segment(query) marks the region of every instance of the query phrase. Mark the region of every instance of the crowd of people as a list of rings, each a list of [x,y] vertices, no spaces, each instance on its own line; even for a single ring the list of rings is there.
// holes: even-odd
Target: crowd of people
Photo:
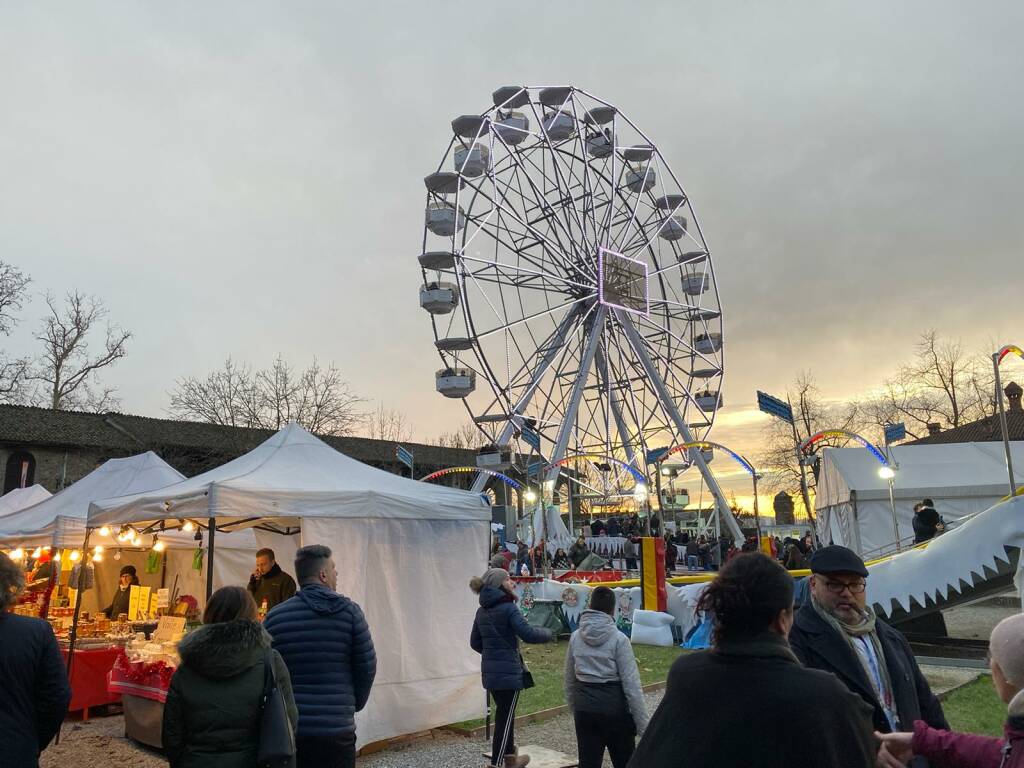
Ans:
[[[799,608],[794,603],[795,581],[779,559],[760,552],[739,553],[729,559],[701,596],[698,609],[713,620],[713,648],[678,658],[670,669],[664,699],[651,717],[646,711],[633,650],[614,622],[615,594],[605,586],[595,588],[567,649],[564,680],[566,700],[575,724],[580,768],[599,768],[607,751],[614,768],[656,768],[680,765],[757,765],[765,768],[816,767],[1007,768],[1024,766],[1024,614],[1005,619],[992,631],[989,662],[994,686],[1009,709],[1004,739],[953,732],[904,635],[878,619],[866,599],[867,569],[861,557],[847,548],[831,545],[810,553],[807,598]],[[514,736],[515,707],[520,692],[532,683],[517,644],[550,642],[550,631],[532,627],[521,617],[509,572],[493,567],[471,584],[480,601],[470,645],[482,655],[483,685],[498,704],[491,767],[522,768],[530,759],[517,751]]]
[[[376,674],[376,656],[370,631],[359,605],[337,592],[337,572],[330,548],[313,544],[297,550],[294,564],[297,583],[279,569],[272,550],[259,550],[256,570],[247,587],[225,586],[214,592],[205,608],[202,625],[188,633],[179,645],[180,662],[170,682],[162,722],[162,743],[171,768],[254,768],[268,763],[261,758],[261,738],[266,739],[266,691],[276,687],[282,706],[282,720],[277,724],[279,741],[287,745],[285,757],[272,763],[275,768],[347,768],[355,765],[355,715],[367,702]],[[0,552],[0,765],[16,768],[37,768],[39,755],[56,735],[71,699],[70,686],[55,635],[45,621],[8,612],[25,584],[21,568]],[[121,581],[131,582],[132,573],[122,570]],[[261,623],[262,608],[269,610]]]

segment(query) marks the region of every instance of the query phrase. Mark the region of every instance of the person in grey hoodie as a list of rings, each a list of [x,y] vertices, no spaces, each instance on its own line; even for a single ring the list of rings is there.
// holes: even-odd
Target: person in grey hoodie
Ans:
[[[565,660],[565,691],[567,703],[574,717],[578,746],[578,768],[600,768],[606,747],[615,768],[625,768],[635,748],[635,737],[644,733],[648,720],[637,663],[629,640],[617,627],[613,618],[616,601],[615,593],[607,587],[597,587],[591,594],[590,607],[581,614],[578,630],[572,634]]]

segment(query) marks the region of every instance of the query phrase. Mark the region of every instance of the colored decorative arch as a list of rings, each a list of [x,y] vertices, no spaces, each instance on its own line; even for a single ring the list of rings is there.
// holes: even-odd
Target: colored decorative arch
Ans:
[[[1005,357],[1010,354],[1014,354],[1024,359],[1024,351],[1019,346],[1013,345],[1006,345],[999,350],[998,354],[997,364],[1002,362]]]
[[[695,441],[675,445],[658,459],[659,464],[672,455],[693,449],[704,450],[708,448],[717,449],[727,454],[739,464],[753,477],[757,477],[757,472],[751,463],[742,455],[719,443],[708,441]]]
[[[420,481],[427,482],[450,474],[473,473],[482,473],[491,477],[497,478],[514,489],[518,490],[522,489],[522,484],[502,473],[495,471],[477,467],[467,466],[458,466],[442,469],[420,478]]]
[[[599,454],[574,454],[552,463],[547,466],[552,467],[560,467],[574,460],[583,459],[589,460],[593,462],[599,461],[620,466],[631,474],[636,482],[646,484],[646,480],[644,476],[640,471],[623,461],[610,456]]]
[[[857,442],[867,449],[883,466],[888,466],[889,463],[882,451],[865,438],[855,433],[846,430],[836,429],[824,430],[810,437],[800,445],[800,452],[806,454],[811,447],[818,442],[824,439],[835,437],[841,437]]]

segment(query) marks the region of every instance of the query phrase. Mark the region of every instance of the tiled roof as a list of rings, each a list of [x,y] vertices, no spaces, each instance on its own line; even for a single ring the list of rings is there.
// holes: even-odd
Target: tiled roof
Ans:
[[[54,410],[22,406],[0,405],[0,444],[63,447],[86,447],[114,452],[165,449],[170,448],[241,455],[272,436],[273,431],[147,417],[117,413],[104,414]],[[326,442],[343,453],[364,462],[394,463],[394,442],[359,437],[319,436]],[[458,464],[475,465],[475,451],[445,448],[415,443],[402,443],[415,454],[417,464],[423,466],[450,466]]]
[[[1002,441],[1002,434],[999,416],[997,415],[979,420],[907,443],[914,445]],[[1008,435],[1011,441],[1024,441],[1024,410],[1015,409],[1006,411]]]

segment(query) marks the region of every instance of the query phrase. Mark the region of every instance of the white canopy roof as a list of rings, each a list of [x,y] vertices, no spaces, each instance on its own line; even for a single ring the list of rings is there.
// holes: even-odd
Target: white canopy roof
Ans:
[[[490,520],[489,505],[480,495],[403,478],[347,457],[297,425],[291,423],[252,451],[219,467],[155,492],[145,492],[94,501],[90,506],[89,525],[151,522],[168,518],[204,520],[210,518],[251,522],[267,518],[290,522],[302,518],[378,518],[432,520]]]
[[[893,460],[899,465],[894,482],[894,497],[919,499],[930,497],[1001,497],[1009,492],[1003,444],[996,442],[910,445],[891,447]],[[817,491],[816,507],[821,508],[849,501],[851,489],[856,491],[858,500],[888,499],[888,483],[878,476],[879,462],[864,448],[826,448],[822,453],[822,462]],[[1015,442],[1010,444],[1015,466],[1024,468],[1024,442]],[[1017,484],[1024,484],[1022,475]]]
[[[40,485],[36,484],[25,488],[16,488],[0,497],[0,517],[6,516],[50,498],[52,494]]]
[[[131,457],[109,460],[92,472],[53,496],[23,510],[0,518],[0,541],[7,543],[27,543],[30,536],[33,543],[57,546],[82,545],[90,503],[96,499],[127,493],[136,493],[163,487],[184,479],[182,475],[151,451]]]

